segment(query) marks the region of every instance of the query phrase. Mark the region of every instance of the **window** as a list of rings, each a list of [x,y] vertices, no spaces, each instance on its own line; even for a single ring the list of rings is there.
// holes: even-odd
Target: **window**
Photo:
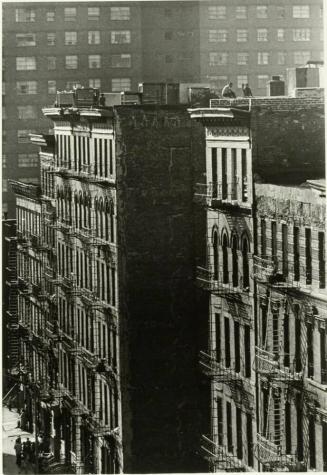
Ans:
[[[310,9],[309,5],[297,5],[293,6],[293,18],[310,18]]]
[[[2,154],[2,167],[4,170],[7,166],[7,158],[6,154]]]
[[[294,226],[293,231],[293,246],[294,266],[294,280],[299,282],[300,278],[300,245],[299,241],[300,239],[299,228]]]
[[[283,276],[287,278],[288,272],[288,228],[286,224],[282,224],[282,268]]]
[[[125,30],[127,31],[112,31],[111,34],[111,44],[129,44],[131,41],[131,34],[129,30]]]
[[[282,28],[278,29],[277,30],[277,41],[284,41],[285,39],[285,30]]]
[[[22,168],[27,167],[37,167],[39,164],[39,159],[38,154],[32,153],[30,154],[18,154],[18,167]]]
[[[18,113],[18,118],[21,119],[36,119],[37,117],[37,110],[35,106],[31,105],[25,105],[23,106],[19,106],[17,107]]]
[[[118,55],[112,55],[111,60],[111,66],[114,68],[130,68],[131,66],[131,55],[129,54],[120,54]]]
[[[233,453],[233,431],[232,412],[232,407],[230,402],[226,402],[226,411],[227,431],[227,446],[228,452]]]
[[[310,51],[296,51],[298,52],[294,52],[294,64],[297,65],[305,65],[310,59]]]
[[[210,84],[211,87],[220,89],[224,87],[227,81],[227,76],[208,76],[207,79]]]
[[[88,44],[100,44],[100,31],[88,31]]]
[[[250,378],[251,376],[251,367],[252,361],[251,354],[251,338],[250,336],[251,334],[249,325],[244,325],[244,373],[245,377]]]
[[[293,29],[293,41],[310,41],[311,31],[309,28],[302,28],[298,29]]]
[[[271,257],[274,262],[276,261],[277,255],[277,223],[274,221],[272,221],[271,224]]]
[[[320,355],[321,375],[321,383],[323,384],[327,384],[327,346],[326,329],[322,328],[320,328]],[[326,423],[326,427],[327,429],[327,425]],[[326,457],[326,461],[327,463],[327,459]]]
[[[261,28],[263,29],[257,29],[257,41],[259,42],[263,42],[268,41],[268,30],[265,28]]]
[[[23,34],[16,34],[16,45],[17,47],[28,46],[35,46],[36,44],[36,34],[32,33],[25,33]]]
[[[29,143],[29,134],[34,133],[34,130],[17,130],[17,137],[18,143]]]
[[[56,82],[55,80],[48,80],[48,94],[56,94],[57,91]]]
[[[32,94],[37,94],[37,81],[17,81],[16,84],[17,95]]]
[[[56,33],[48,33],[47,36],[47,45],[50,46],[54,46],[56,43]]]
[[[284,52],[278,52],[277,55],[277,61],[278,65],[285,65],[286,63],[286,53]]]
[[[268,79],[269,81],[269,76],[267,75],[259,75],[257,76],[258,82],[258,88],[262,88],[261,89],[266,87],[267,83]]]
[[[246,65],[248,64],[249,54],[250,53],[237,53],[237,64],[240,65]]]
[[[258,52],[258,65],[267,65],[269,62],[269,53],[267,52]]]
[[[305,230],[305,249],[306,269],[306,284],[309,285],[312,283],[312,260],[311,239],[311,229],[307,228]]]
[[[217,198],[217,183],[218,179],[217,170],[217,148],[211,148],[211,158],[212,174],[213,198]],[[214,263],[217,264],[216,269],[217,279],[218,281],[218,273],[217,275],[218,270],[218,259],[217,262]],[[218,255],[219,254],[215,253],[213,258],[217,259]],[[214,243],[216,245],[218,241],[215,243],[215,240]]]
[[[230,322],[228,317],[225,317],[224,320],[224,329],[225,333],[224,337],[225,345],[225,367],[228,368],[229,368],[231,363],[230,346]]]
[[[277,18],[285,18],[285,7],[283,6],[277,6]]]
[[[216,313],[215,314],[215,321],[216,341],[216,361],[219,362],[221,361],[221,329],[220,314]],[[217,239],[217,233],[215,233],[214,239]]]
[[[208,9],[208,16],[209,20],[225,19],[226,17],[226,6],[209,6]]]
[[[68,69],[77,69],[78,65],[78,58],[76,55],[72,55],[70,56],[66,56],[65,59],[65,68]]]
[[[253,440],[252,419],[252,415],[247,413],[246,416],[246,425],[247,443],[248,461],[248,465],[249,467],[253,467],[254,458],[253,451]]]
[[[234,342],[235,360],[235,364],[234,368],[235,372],[239,373],[240,371],[241,366],[240,355],[240,325],[238,321],[234,321]]]
[[[125,20],[130,20],[130,7],[111,7],[110,10],[110,19],[113,20],[117,20],[121,21]]]
[[[243,85],[248,83],[248,76],[246,75],[238,75],[237,78],[237,87],[241,89]]]
[[[99,69],[101,66],[101,56],[99,55],[89,55],[88,58],[88,65],[90,69]]]
[[[226,65],[228,61],[228,53],[222,53],[214,52],[210,52],[209,55],[209,66],[215,66],[222,65]]]
[[[319,288],[325,288],[326,283],[325,272],[325,233],[323,232],[318,232],[318,250],[319,270]]]
[[[36,68],[36,58],[34,57],[16,57],[16,69],[17,71],[22,70],[35,70]]]
[[[226,233],[223,238],[222,247],[223,267],[223,282],[224,284],[228,284],[229,280],[228,258],[228,245]]]
[[[261,5],[256,7],[256,14],[257,18],[262,19],[268,18],[268,7],[263,5]]]
[[[247,7],[245,6],[236,6],[236,18],[239,19],[246,19],[247,17]]]
[[[309,378],[314,376],[314,361],[313,340],[313,328],[311,323],[307,322],[306,326],[307,332],[306,338],[307,340],[307,351],[308,371],[308,376]]]
[[[52,56],[48,57],[47,58],[47,64],[48,70],[52,70],[56,69],[56,57]]]
[[[249,245],[247,237],[243,237],[242,244],[242,254],[243,270],[242,268],[243,276],[243,287],[244,289],[248,289],[250,284],[249,277],[249,260],[248,256],[249,250]]]
[[[221,152],[221,178],[222,184],[221,189],[222,199],[227,199],[227,190],[228,186],[227,181],[227,149],[222,147]],[[228,261],[227,242],[227,238],[225,234],[223,241],[223,257],[224,279],[224,283],[228,283]]]
[[[71,8],[67,7],[69,8],[64,8],[64,21],[76,21],[76,8],[74,7]]]
[[[71,32],[65,32],[65,45],[76,45],[77,43],[77,32],[73,32],[75,31]]]
[[[227,30],[209,30],[209,42],[226,42],[228,37],[228,33]]]
[[[47,11],[46,14],[46,21],[49,22],[55,21],[55,11]]]
[[[131,79],[129,78],[115,78],[117,79],[112,79],[112,92],[130,91],[131,89]]]
[[[247,42],[248,40],[248,30],[246,29],[237,29],[237,42]]]
[[[243,458],[243,445],[242,426],[242,412],[240,408],[236,406],[236,427],[237,447],[237,458],[240,460],[244,459]]]
[[[233,287],[238,287],[239,283],[238,276],[239,272],[238,267],[238,251],[237,236],[234,234],[232,237],[231,243],[232,253],[232,279]],[[235,160],[232,161],[235,163],[232,163],[235,170],[235,166],[236,154],[234,154]],[[237,149],[233,149],[231,150],[235,150]]]
[[[100,18],[100,8],[98,7],[88,7],[88,20],[95,21],[99,20]]]
[[[7,179],[3,179],[2,182],[2,191],[4,192],[8,192],[8,183]]]
[[[15,10],[15,16],[16,22],[35,22],[36,16],[35,10],[28,8],[19,8]]]
[[[221,397],[217,397],[217,411],[218,435],[218,444],[222,446],[223,444],[223,437],[224,431],[223,416],[222,399]]]
[[[89,87],[92,88],[101,88],[101,80],[99,79],[89,79]]]
[[[82,86],[80,82],[75,80],[76,81],[72,80],[74,81],[67,81],[66,86],[66,88],[65,89],[69,91],[74,90],[72,89],[80,87]]]

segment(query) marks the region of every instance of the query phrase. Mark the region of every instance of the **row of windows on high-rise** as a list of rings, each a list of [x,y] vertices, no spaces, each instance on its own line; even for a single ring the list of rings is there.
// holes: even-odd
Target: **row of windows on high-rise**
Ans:
[[[277,6],[265,4],[267,5],[259,5],[251,7],[242,5],[243,6],[229,7],[222,5],[216,5],[208,6],[208,20],[224,20],[229,16],[232,18],[241,19],[254,18],[261,19],[274,18],[283,19],[289,17],[296,19],[307,19],[311,17],[310,5],[300,5],[296,4],[289,7],[279,5]],[[323,16],[323,8],[321,4],[319,7],[319,14],[322,19]]]
[[[42,20],[46,20],[48,22],[54,22],[63,18],[66,21],[78,21],[78,12],[76,7],[66,7],[60,12],[56,9],[49,10],[44,14],[41,10],[39,18],[37,18],[37,9],[28,7],[26,8],[17,8],[15,11],[15,22],[34,22]],[[117,21],[123,21],[130,20],[131,16],[130,6],[117,6],[115,7],[110,7],[110,20]],[[91,21],[96,21],[101,19],[104,12],[101,12],[100,7],[87,7],[87,19]]]
[[[304,253],[301,248],[302,230],[299,226],[295,226],[291,227],[282,223],[279,230],[277,221],[271,221],[269,233],[269,243],[268,240],[268,234],[267,223],[265,219],[261,219],[260,251],[263,258],[271,258],[272,261],[277,262],[279,270],[286,279],[291,274],[294,281],[298,283],[302,277],[307,285],[312,285],[313,281],[319,282],[319,288],[323,289],[326,285],[325,264],[325,232],[319,231],[313,237],[312,228],[304,228]],[[278,244],[277,233],[281,231],[281,262],[278,263]],[[289,240],[292,239],[292,252],[290,251]],[[318,244],[317,249],[313,247],[313,242]],[[271,256],[266,256],[269,249]],[[304,260],[304,266],[301,264]]]
[[[282,42],[292,40],[296,42],[310,41],[312,38],[312,28],[295,28],[291,29],[279,28],[273,31],[266,28],[256,28],[256,40],[259,42],[267,42],[270,40],[277,40],[278,42]],[[208,39],[209,43],[213,43],[226,42],[234,38],[231,38],[231,29],[210,29],[208,32]],[[235,39],[238,42],[245,42],[249,41],[249,29],[237,29]],[[323,41],[324,33],[324,29],[319,29],[319,35],[320,41]]]
[[[65,31],[63,36],[54,32],[46,33],[46,37],[40,36],[39,41],[43,45],[45,39],[48,46],[54,46],[58,43],[58,39],[66,46],[73,46],[79,44],[77,42],[84,43],[84,34],[82,41],[80,38],[81,33],[76,31]],[[16,33],[16,47],[32,47],[37,45],[37,36],[39,34],[28,32],[30,33]],[[110,39],[109,41],[111,45],[120,44],[127,44],[131,43],[131,30],[119,30],[117,31],[110,31]],[[87,31],[87,43],[90,45],[97,45],[101,44],[101,36],[105,33],[98,30],[93,30],[91,31]]]
[[[227,52],[209,52],[208,57],[208,63],[210,67],[233,64],[236,60],[236,65],[248,65],[250,61],[253,65],[255,62],[259,65],[268,65],[272,62],[277,64],[283,66],[288,62],[292,60],[295,65],[304,66],[311,57],[311,51],[295,51],[291,53],[288,53],[284,51],[279,51],[275,53],[265,51],[261,51],[254,54],[251,54],[247,52],[240,52],[236,54],[232,54]],[[270,60],[273,56],[273,61]]]
[[[20,57],[16,57],[16,71],[29,71],[37,69],[37,58],[34,56],[24,56]],[[129,68],[132,66],[131,55],[127,53],[125,54],[111,55],[111,59],[110,66],[113,68]],[[66,55],[64,58],[64,65],[65,69],[78,69],[79,65],[79,59],[78,55]],[[103,57],[98,54],[94,55],[88,55],[88,59],[87,64],[89,69],[100,69],[102,64]],[[51,56],[46,58],[47,62],[47,70],[55,70],[58,66],[58,57]]]

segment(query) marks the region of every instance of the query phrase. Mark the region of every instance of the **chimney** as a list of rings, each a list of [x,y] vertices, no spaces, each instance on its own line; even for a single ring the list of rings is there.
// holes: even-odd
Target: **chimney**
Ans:
[[[272,78],[267,84],[267,95],[270,96],[284,96],[285,94],[285,82],[279,78],[281,77],[279,76],[272,76]]]

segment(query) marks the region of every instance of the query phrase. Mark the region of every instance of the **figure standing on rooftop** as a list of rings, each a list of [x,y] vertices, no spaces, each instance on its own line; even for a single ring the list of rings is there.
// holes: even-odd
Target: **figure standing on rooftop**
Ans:
[[[222,95],[223,97],[232,98],[236,98],[236,95],[232,89],[233,84],[234,83],[230,82],[229,83],[225,85],[222,91]]]
[[[243,83],[242,88],[244,97],[253,97],[253,95],[248,83],[244,84]]]

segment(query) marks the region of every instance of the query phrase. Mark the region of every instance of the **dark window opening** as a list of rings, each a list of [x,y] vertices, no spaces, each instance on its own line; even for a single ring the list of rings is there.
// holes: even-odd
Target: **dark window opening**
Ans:
[[[261,426],[262,428],[262,433],[265,438],[267,435],[268,422],[268,418],[269,414],[268,415],[269,405],[269,394],[267,390],[266,389],[262,389],[262,403],[263,411],[262,416],[263,418]]]
[[[227,199],[227,150],[226,148],[222,148],[222,199]]]
[[[311,229],[307,228],[305,230],[305,248],[306,268],[306,284],[309,285],[312,283],[312,264],[311,243]]]
[[[245,324],[244,329],[244,338],[245,366],[245,377],[250,378],[251,376],[251,349],[250,330],[250,326]]]
[[[303,443],[303,407],[301,397],[300,395],[297,399],[296,411],[297,433],[297,452],[299,462],[303,461],[304,444]]]
[[[252,423],[252,419],[251,414],[246,414],[247,426],[247,440],[248,460],[248,465],[249,467],[253,467],[254,458],[253,457],[253,440]]]
[[[261,305],[261,340],[262,348],[265,348],[267,345],[267,306],[263,305],[262,307]]]
[[[234,322],[234,337],[235,357],[235,372],[240,372],[240,327],[239,322],[235,321]]]
[[[282,268],[283,276],[287,278],[288,272],[288,228],[286,224],[282,224]]]
[[[212,171],[212,196],[213,198],[217,198],[217,181],[218,183],[217,174],[217,150],[216,148],[212,148],[211,151]]]
[[[285,442],[286,454],[290,454],[292,450],[292,444],[291,427],[292,423],[291,422],[291,408],[290,404],[287,400],[285,403],[285,428],[284,426],[285,432]]]
[[[242,149],[242,200],[245,202],[249,201],[248,200],[248,192],[247,173],[247,160],[246,153],[247,155],[246,149]]]
[[[322,439],[323,457],[323,471],[327,471],[327,424],[326,422],[322,422]]]
[[[288,314],[284,314],[284,320],[283,324],[284,334],[284,366],[289,368],[290,364],[290,344],[289,325],[289,316]]]
[[[315,419],[314,415],[310,415],[309,418],[309,429],[308,427],[309,433],[309,468],[311,469],[315,469],[316,467],[316,447],[315,426]]]
[[[300,256],[299,233],[299,229],[298,227],[294,227],[293,232],[293,244],[294,264],[294,280],[299,282],[300,278]]]
[[[276,262],[277,256],[277,226],[275,221],[271,222],[271,253],[272,259],[275,263]]]
[[[249,287],[249,267],[248,254],[249,250],[248,243],[247,239],[243,239],[242,251],[243,271],[243,288],[246,289]]]
[[[219,362],[221,361],[221,329],[220,314],[216,313],[215,314],[215,320],[216,340],[216,361]]]
[[[266,256],[266,223],[265,219],[261,219],[261,255],[264,259]]]
[[[232,426],[232,412],[231,403],[227,402],[226,403],[226,410],[227,430],[227,446],[228,452],[233,453],[233,437]]]
[[[230,367],[230,362],[231,364],[230,357],[230,322],[228,317],[225,317],[224,321],[225,331],[225,367],[228,368]]]
[[[272,338],[272,350],[274,354],[274,355],[278,357],[279,353],[279,337],[280,339],[279,330],[279,314],[277,313],[273,313],[272,316],[272,333],[273,331]]]
[[[223,422],[223,416],[222,399],[219,397],[217,397],[217,409],[218,429],[218,444],[222,446],[223,444],[224,425]]]
[[[308,368],[308,376],[309,378],[314,376],[314,361],[313,340],[313,329],[311,324],[307,324],[307,348]]]
[[[242,414],[241,409],[237,407],[236,410],[236,427],[237,435],[236,433],[237,439],[237,458],[242,461],[243,455],[243,449],[242,430]]]
[[[295,360],[296,372],[300,372],[302,370],[301,349],[301,320],[297,317],[295,320]]]
[[[218,280],[218,236],[216,231],[215,230],[213,237],[213,249],[214,257],[213,255],[214,267],[214,280]]]
[[[222,246],[223,262],[223,283],[226,284],[229,282],[229,278],[228,261],[228,246],[226,233],[225,235],[224,233]]]
[[[231,199],[236,201],[237,197],[237,152],[235,148],[231,149],[231,173],[232,177],[231,190]]]
[[[321,374],[321,383],[323,384],[327,384],[327,370],[326,349],[326,330],[322,329],[320,329],[320,354]]]
[[[319,269],[319,288],[325,288],[326,284],[325,265],[325,233],[323,232],[319,232],[318,235],[318,249]]]
[[[237,237],[234,235],[232,238],[232,275],[233,287],[238,287],[239,284],[238,279],[238,262],[237,243]]]

